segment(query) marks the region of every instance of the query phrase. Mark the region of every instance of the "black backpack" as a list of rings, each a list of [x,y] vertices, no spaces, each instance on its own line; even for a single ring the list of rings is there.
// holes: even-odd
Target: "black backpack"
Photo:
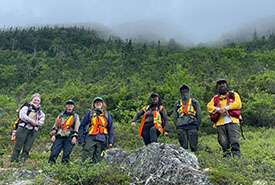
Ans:
[[[30,114],[33,108],[33,106],[32,105],[28,103],[24,103],[20,108],[18,111],[18,116],[16,120],[14,121],[13,125],[13,129],[16,130],[17,130],[19,123],[23,122],[19,117],[19,113],[21,109],[25,106],[28,106],[27,116]],[[27,124],[23,125],[26,126],[26,125]]]

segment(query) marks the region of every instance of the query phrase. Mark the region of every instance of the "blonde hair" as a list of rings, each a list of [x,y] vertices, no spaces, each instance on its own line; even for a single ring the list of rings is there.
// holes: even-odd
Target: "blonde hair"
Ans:
[[[102,100],[103,106],[102,104],[103,113],[106,114],[107,112],[107,106],[105,102],[103,101]],[[95,104],[94,102],[91,106],[91,110],[94,111],[95,109]]]

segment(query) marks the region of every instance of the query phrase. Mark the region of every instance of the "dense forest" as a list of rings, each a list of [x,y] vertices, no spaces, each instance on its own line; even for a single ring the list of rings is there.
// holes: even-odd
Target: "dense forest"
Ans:
[[[215,83],[218,78],[226,78],[231,88],[240,94],[243,104],[242,114],[244,119],[244,126],[274,128],[275,122],[275,35],[271,33],[270,37],[256,38],[252,41],[237,44],[232,43],[221,48],[207,47],[200,47],[188,48],[181,45],[172,39],[167,43],[154,42],[140,43],[133,43],[131,39],[123,40],[115,36],[111,36],[107,39],[100,38],[95,31],[76,27],[67,28],[57,27],[45,27],[37,28],[33,27],[23,29],[13,28],[0,30],[0,131],[1,149],[10,144],[11,125],[17,115],[16,111],[24,102],[28,102],[32,94],[36,92],[40,93],[42,97],[41,109],[46,113],[46,120],[40,131],[38,140],[42,142],[49,142],[49,131],[59,113],[64,110],[65,101],[72,98],[76,103],[76,110],[82,118],[88,110],[95,96],[102,96],[107,103],[108,111],[113,118],[115,131],[115,145],[130,151],[143,145],[136,128],[130,128],[130,122],[134,114],[147,104],[149,96],[153,92],[159,93],[167,110],[171,127],[170,137],[176,141],[177,137],[173,130],[172,114],[174,102],[180,98],[179,88],[182,83],[188,84],[191,89],[191,96],[197,99],[201,104],[203,116],[203,121],[200,131],[203,135],[214,133],[206,108],[207,104],[215,94]]]

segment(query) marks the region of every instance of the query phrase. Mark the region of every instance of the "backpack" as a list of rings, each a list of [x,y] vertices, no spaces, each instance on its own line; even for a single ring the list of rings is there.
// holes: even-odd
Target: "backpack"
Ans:
[[[20,108],[20,109],[16,111],[18,111],[18,116],[16,120],[14,121],[13,125],[13,129],[11,137],[11,141],[14,142],[16,141],[16,131],[18,127],[19,123],[24,122],[19,118],[19,114],[20,110],[25,106],[28,106],[27,116],[31,113],[32,109],[33,108],[31,104],[27,103],[24,103]],[[24,125],[25,128],[26,124],[26,122]]]
[[[14,121],[13,126],[13,130],[17,130],[19,123],[23,122],[19,117],[19,113],[21,109],[25,106],[28,106],[27,116],[31,113],[32,109],[32,105],[28,103],[24,103],[20,108],[18,111],[18,116],[16,120]]]

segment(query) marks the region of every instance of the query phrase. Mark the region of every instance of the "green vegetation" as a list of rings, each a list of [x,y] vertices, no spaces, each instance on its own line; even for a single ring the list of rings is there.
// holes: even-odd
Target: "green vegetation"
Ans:
[[[103,96],[108,106],[108,110],[114,119],[115,139],[115,146],[131,151],[143,145],[142,139],[138,136],[138,128],[130,127],[130,121],[135,113],[148,103],[148,97],[154,91],[159,93],[168,112],[171,131],[168,137],[161,137],[159,142],[178,144],[177,138],[172,120],[172,112],[174,103],[179,97],[179,87],[183,82],[191,86],[191,95],[197,99],[201,104],[203,116],[203,124],[200,130],[200,150],[197,155],[202,168],[209,168],[208,173],[213,183],[220,184],[249,184],[258,179],[274,183],[275,155],[275,142],[274,138],[275,114],[275,36],[271,35],[267,38],[239,44],[231,44],[223,48],[209,48],[205,47],[191,48],[184,48],[174,42],[165,44],[151,42],[145,44],[133,43],[129,40],[123,41],[115,37],[110,37],[107,41],[98,37],[96,32],[79,28],[52,28],[46,27],[39,28],[0,30],[0,156],[0,166],[4,168],[9,165],[9,155],[13,146],[10,141],[11,125],[16,116],[16,111],[24,102],[28,102],[32,94],[38,91],[42,96],[42,102],[41,109],[46,113],[46,122],[39,131],[39,135],[31,152],[31,164],[22,167],[12,164],[17,168],[37,168],[47,172],[46,176],[36,176],[36,182],[43,182],[48,175],[52,180],[54,185],[60,182],[71,183],[67,176],[77,176],[77,172],[83,172],[76,183],[87,183],[91,178],[101,180],[103,172],[111,175],[110,179],[106,178],[102,181],[92,181],[98,184],[110,183],[112,179],[116,184],[133,182],[134,179],[127,177],[126,173],[99,163],[97,170],[91,166],[86,169],[79,165],[81,149],[76,146],[73,155],[75,159],[69,167],[69,174],[56,176],[55,172],[64,168],[61,164],[51,168],[47,163],[48,153],[44,146],[50,147],[49,132],[57,115],[63,110],[66,100],[73,99],[76,103],[76,109],[81,118],[90,107],[92,100],[95,96]],[[241,160],[224,160],[213,129],[206,110],[206,105],[215,94],[215,81],[221,77],[227,78],[230,88],[238,92],[241,96],[243,104],[242,113],[244,120],[246,140],[242,140],[241,146],[242,156]],[[10,179],[11,167],[6,170],[0,172],[1,179],[8,183]]]

